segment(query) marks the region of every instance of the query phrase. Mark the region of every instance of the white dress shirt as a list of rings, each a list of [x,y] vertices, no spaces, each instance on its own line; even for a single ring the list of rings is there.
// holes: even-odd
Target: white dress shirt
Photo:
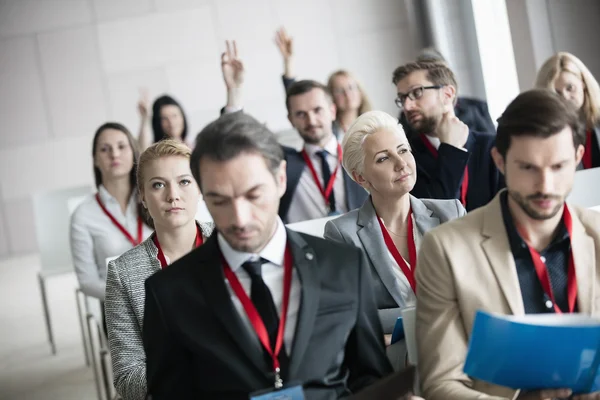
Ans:
[[[308,166],[306,166],[303,171],[289,208],[287,219],[288,223],[299,222],[314,219],[326,217],[329,212],[326,201],[318,187]],[[342,214],[347,212],[346,197],[344,181],[344,173],[342,165],[338,161],[338,141],[332,134],[331,138],[323,148],[315,145],[305,144],[304,147],[310,159],[323,188],[325,189],[327,183],[323,183],[322,164],[321,157],[316,154],[323,149],[328,152],[327,159],[332,175],[339,164],[339,168],[335,178],[333,189],[335,197],[336,210]]]
[[[386,246],[386,249],[390,264],[393,275],[398,285],[401,289],[402,304],[399,304],[399,307],[404,308],[414,306],[416,305],[416,297],[410,283],[397,262],[392,253]],[[414,215],[411,215],[413,226],[413,240],[415,240],[415,246],[417,250],[421,247],[416,232]],[[411,270],[417,266],[412,264],[400,255],[406,264],[410,266]],[[381,222],[385,226],[384,220],[380,218]]]
[[[70,241],[73,262],[80,288],[86,294],[104,301],[105,293],[107,264],[105,259],[120,255],[133,247],[130,241],[113,223],[100,207],[93,194],[86,198],[77,208],[71,216]],[[101,184],[97,190],[101,200],[105,207],[133,238],[137,239],[138,214],[137,209],[137,197],[134,193],[129,201],[124,215],[118,202]],[[153,231],[144,224],[142,240],[148,237]]]
[[[220,233],[217,238],[222,254],[237,277],[249,298],[251,294],[251,279],[247,272],[241,267],[245,261],[255,261],[262,258],[268,261],[262,265],[262,274],[263,280],[269,289],[277,309],[278,317],[281,317],[281,310],[283,298],[284,257],[287,244],[287,234],[283,222],[277,217],[277,226],[275,234],[259,254],[246,253],[233,250]],[[301,284],[295,267],[292,274],[292,281],[287,315],[284,336],[284,342],[287,353],[291,353],[301,299]],[[256,338],[257,345],[262,346],[239,299],[233,291],[227,279],[225,279],[233,304],[253,337]]]
[[[440,139],[437,137],[429,135],[426,134],[425,136],[435,149],[438,150],[441,143]],[[458,148],[466,152],[468,151],[467,149],[463,147],[460,147]]]

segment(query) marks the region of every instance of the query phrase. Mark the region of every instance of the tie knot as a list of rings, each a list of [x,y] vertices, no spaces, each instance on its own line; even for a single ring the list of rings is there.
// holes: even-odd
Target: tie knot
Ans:
[[[247,261],[242,264],[242,268],[249,274],[251,278],[258,277],[262,277],[262,264],[263,264],[268,261],[264,260],[266,259],[260,258],[259,260],[251,261]]]
[[[316,155],[323,159],[327,159],[326,158],[329,153],[325,150],[320,150],[316,152]]]

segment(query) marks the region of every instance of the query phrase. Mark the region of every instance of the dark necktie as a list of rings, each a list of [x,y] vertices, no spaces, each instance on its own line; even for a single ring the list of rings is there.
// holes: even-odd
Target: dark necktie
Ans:
[[[262,319],[269,336],[272,351],[275,351],[276,340],[279,324],[279,319],[275,305],[270,291],[268,287],[265,283],[262,277],[262,264],[269,261],[262,259],[255,261],[248,261],[242,264],[242,268],[248,273],[251,279],[251,299],[254,305]],[[286,372],[289,364],[289,359],[286,352],[285,345],[283,343],[278,357],[280,364],[282,375]],[[268,365],[272,367],[273,360],[265,348],[264,353]]]
[[[328,184],[331,177],[331,171],[327,159],[328,152],[325,150],[321,150],[316,153],[321,159],[322,168],[323,184],[323,189],[326,190]],[[331,212],[335,212],[336,208],[334,190],[332,190],[328,200]]]

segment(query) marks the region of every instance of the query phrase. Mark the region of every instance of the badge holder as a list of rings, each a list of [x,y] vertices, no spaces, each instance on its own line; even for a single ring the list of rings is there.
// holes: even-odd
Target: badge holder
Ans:
[[[301,384],[297,382],[290,382],[290,383],[283,385],[279,388],[270,389],[266,389],[250,393],[249,399],[252,400],[306,400],[303,392],[303,388]]]

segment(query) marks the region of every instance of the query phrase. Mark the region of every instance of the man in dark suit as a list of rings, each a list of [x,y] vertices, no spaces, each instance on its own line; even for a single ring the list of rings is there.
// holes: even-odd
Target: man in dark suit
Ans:
[[[341,165],[341,147],[332,130],[332,123],[335,118],[335,105],[327,87],[315,81],[305,80],[294,82],[287,91],[286,100],[289,120],[305,142],[301,152],[285,146],[284,151],[287,166],[288,188],[281,200],[279,214],[285,222],[294,222],[324,217],[331,214],[341,214],[360,207],[368,197],[368,193],[349,177]],[[328,186],[332,187],[331,193],[323,193]]]
[[[199,133],[191,161],[192,171],[201,189],[217,230],[205,244],[147,280],[143,338],[147,361],[148,390],[153,399],[248,399],[249,393],[288,384],[299,384],[307,399],[336,399],[358,391],[391,372],[385,353],[382,331],[368,277],[368,270],[356,248],[287,230],[277,214],[280,199],[286,191],[286,163],[282,149],[267,128],[244,113],[225,114]]]
[[[486,205],[505,184],[492,159],[490,152],[494,144],[494,135],[471,130],[453,114],[458,86],[454,74],[445,63],[416,61],[399,67],[394,72],[393,81],[397,88],[398,96],[396,102],[402,109],[411,127],[416,132],[411,141],[412,148],[417,164],[418,179],[412,193],[416,198],[459,199],[468,211]]]

